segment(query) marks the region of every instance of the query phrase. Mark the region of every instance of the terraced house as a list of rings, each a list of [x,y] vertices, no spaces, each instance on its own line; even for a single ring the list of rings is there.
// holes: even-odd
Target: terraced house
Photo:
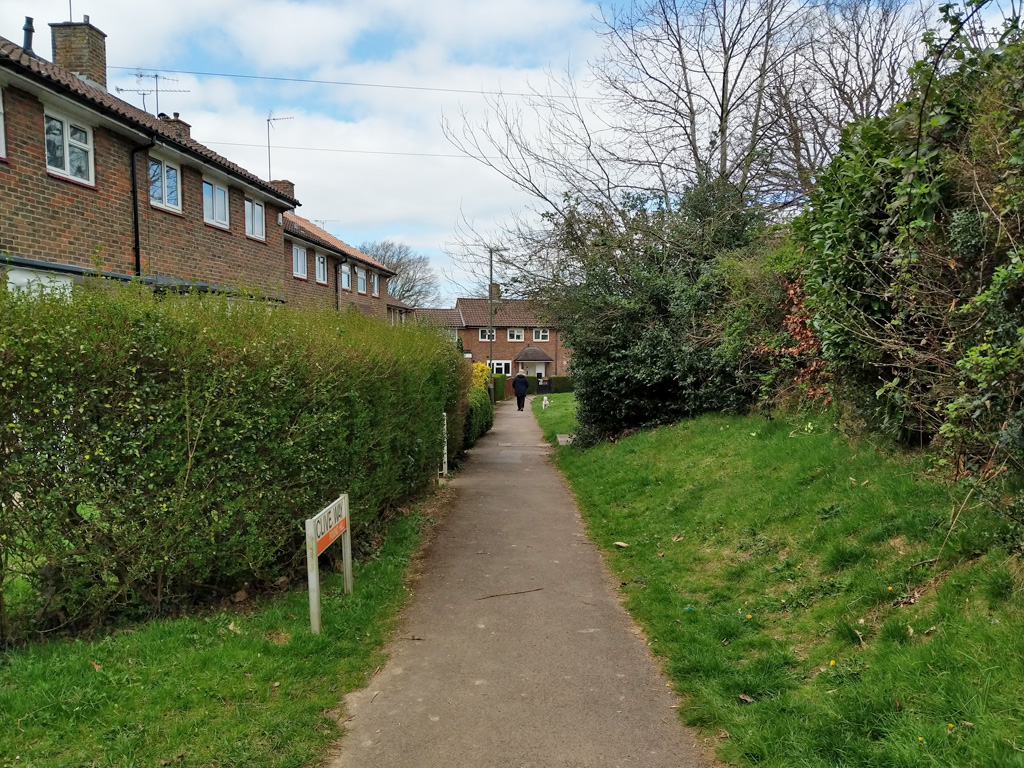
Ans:
[[[177,114],[152,116],[107,91],[105,34],[85,20],[51,24],[52,62],[33,51],[34,24],[27,18],[21,47],[0,36],[0,266],[8,286],[73,283],[96,273],[119,280],[139,279],[161,289],[236,290],[281,302],[350,308],[400,322],[410,309],[387,297],[387,278],[393,274],[381,264],[293,213],[299,204],[291,181],[264,180],[191,138],[191,126]]]
[[[454,309],[416,309],[416,317],[419,322],[431,324],[447,330],[453,339],[460,340],[465,357],[475,362],[487,362],[495,374],[515,374],[521,371],[527,375],[541,378],[568,375],[571,350],[564,345],[559,329],[549,323],[540,307],[533,302],[521,299],[501,299],[496,285],[491,287],[495,294],[493,302],[479,298],[458,298]]]

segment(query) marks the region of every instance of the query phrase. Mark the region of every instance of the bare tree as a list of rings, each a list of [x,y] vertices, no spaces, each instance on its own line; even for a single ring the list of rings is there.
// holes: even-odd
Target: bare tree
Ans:
[[[358,249],[377,260],[396,274],[388,280],[387,290],[389,295],[413,307],[425,307],[438,303],[440,298],[437,274],[432,267],[428,256],[417,253],[408,245],[390,240],[363,242]]]

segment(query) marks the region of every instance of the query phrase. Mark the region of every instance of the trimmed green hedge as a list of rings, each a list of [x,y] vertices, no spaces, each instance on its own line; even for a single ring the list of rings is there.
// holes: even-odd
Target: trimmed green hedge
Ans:
[[[442,411],[449,413],[449,445],[453,453],[461,446],[469,368],[453,346],[431,329],[388,325],[353,313],[303,312],[212,296],[158,299],[140,286],[76,288],[72,296],[0,292],[0,594],[20,595],[19,605],[0,605],[0,635],[13,633],[9,615],[21,616],[19,630],[81,627],[115,616],[143,617],[164,613],[192,600],[230,594],[247,584],[267,583],[298,573],[304,558],[302,521],[346,491],[350,495],[356,550],[368,548],[382,513],[435,479],[442,453]]]
[[[469,393],[469,408],[465,423],[463,449],[467,450],[475,445],[478,439],[488,431],[493,426],[494,416],[494,406],[487,391],[477,388],[470,388]]]
[[[509,377],[504,374],[496,374],[493,376],[495,396],[495,400],[502,400],[506,399],[506,382]]]
[[[550,381],[553,394],[562,393],[571,393],[573,390],[573,384],[572,379],[568,376],[551,376]]]

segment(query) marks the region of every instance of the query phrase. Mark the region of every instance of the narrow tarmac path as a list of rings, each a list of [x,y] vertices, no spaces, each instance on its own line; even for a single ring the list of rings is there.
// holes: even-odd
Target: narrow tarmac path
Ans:
[[[511,402],[498,405],[494,429],[474,448],[455,482],[459,497],[426,554],[422,574],[390,652],[390,661],[365,689],[347,697],[348,730],[331,765],[335,768],[499,768],[707,768],[713,764],[697,745],[695,735],[681,725],[672,706],[677,703],[633,623],[614,596],[614,583],[586,534],[573,499],[547,455],[549,450],[529,409],[519,413]]]

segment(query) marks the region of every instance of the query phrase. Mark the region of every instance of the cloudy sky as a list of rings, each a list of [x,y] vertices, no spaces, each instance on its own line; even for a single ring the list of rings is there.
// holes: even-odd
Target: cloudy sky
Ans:
[[[456,93],[414,88],[513,92],[544,85],[547,70],[582,69],[600,48],[594,21],[599,6],[589,0],[200,0],[151,1],[70,0],[75,21],[88,14],[92,23],[106,33],[110,88],[153,90],[153,78],[136,78],[136,67],[150,74],[158,70],[175,80],[161,80],[160,112],[177,112],[192,125],[192,136],[262,177],[267,177],[267,116],[290,118],[273,123],[272,176],[294,180],[301,214],[352,244],[384,238],[397,239],[431,256],[437,268],[459,277],[442,252],[462,215],[484,231],[528,202],[523,194],[477,162],[460,156],[442,135],[441,118],[483,117],[484,99],[477,93]],[[69,0],[7,0],[0,5],[0,35],[20,43],[25,15],[35,16],[36,52],[48,55],[49,23],[69,20]],[[373,87],[210,76],[184,72],[331,81],[405,87]],[[142,108],[142,95],[122,91],[119,96]],[[155,113],[155,99],[149,94],[144,106]],[[446,297],[453,300],[459,289],[449,284]]]

